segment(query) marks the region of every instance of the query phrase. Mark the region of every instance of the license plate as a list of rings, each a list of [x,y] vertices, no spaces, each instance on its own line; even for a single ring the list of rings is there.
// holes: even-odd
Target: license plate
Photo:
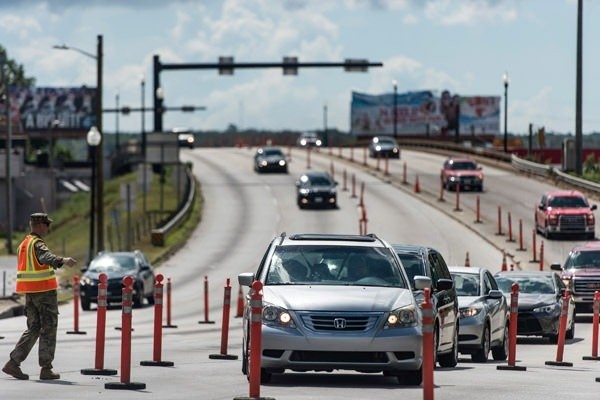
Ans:
[[[321,203],[323,201],[322,197],[315,197],[314,200],[316,203]]]

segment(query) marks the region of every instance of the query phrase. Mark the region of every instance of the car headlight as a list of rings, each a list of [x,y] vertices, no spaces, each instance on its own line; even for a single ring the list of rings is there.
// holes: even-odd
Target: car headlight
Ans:
[[[277,327],[292,328],[297,328],[290,314],[286,309],[279,307],[273,305],[266,302],[263,307],[262,320],[264,325]]]
[[[277,163],[281,166],[285,166],[286,165],[286,161],[285,160],[281,160]]]
[[[473,317],[479,314],[483,309],[483,305],[481,304],[475,304],[477,305],[472,305],[468,307],[460,309],[460,318]]]
[[[329,192],[331,192],[329,193],[335,195],[337,192],[338,191],[334,188],[332,190],[331,188]]]
[[[88,277],[82,277],[80,281],[80,285],[88,285],[92,286],[96,284],[96,282],[95,281]]]
[[[321,140],[317,140],[316,142],[316,146],[321,146],[322,145],[322,141]]]
[[[304,146],[306,145],[307,141],[304,139],[303,138],[300,142],[301,145]]]
[[[308,195],[310,192],[310,190],[305,188],[301,188],[303,189],[299,189],[299,193],[303,195]]]
[[[261,160],[260,165],[264,167],[268,165],[267,161],[265,160]]]
[[[387,320],[384,326],[384,329],[398,328],[405,327],[415,326],[417,322],[417,311],[415,305],[410,305],[408,306],[402,307],[394,310],[389,313]]]
[[[547,304],[549,305],[544,305],[536,308],[535,307],[533,311],[539,313],[544,313],[549,314],[560,313],[560,306],[557,304]]]
[[[376,151],[381,151],[381,146],[380,145],[376,145],[375,148]]]
[[[457,180],[458,179],[454,176],[452,176],[448,179],[453,182]]]

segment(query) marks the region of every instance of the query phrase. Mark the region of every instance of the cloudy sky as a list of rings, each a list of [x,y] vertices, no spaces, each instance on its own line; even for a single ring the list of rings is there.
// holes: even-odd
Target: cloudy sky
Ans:
[[[231,123],[242,129],[322,129],[326,118],[328,128],[349,129],[351,91],[373,94],[391,93],[396,79],[399,92],[427,89],[469,95],[504,96],[503,73],[508,71],[508,131],[520,134],[527,132],[529,123],[557,132],[574,132],[575,124],[577,0],[222,0],[0,0],[0,43],[12,58],[24,65],[27,74],[37,79],[37,86],[96,86],[96,62],[74,51],[55,50],[52,46],[64,44],[95,54],[97,34],[104,37],[104,108],[115,108],[118,94],[120,106],[141,107],[141,77],[146,77],[145,105],[150,106],[152,87],[152,58],[158,54],[162,63],[216,63],[220,56],[233,56],[236,62],[280,62],[284,56],[296,56],[300,62],[340,62],[349,57],[384,63],[382,68],[372,68],[366,73],[348,73],[336,68],[300,70],[298,76],[283,76],[280,69],[237,70],[233,76],[219,76],[216,70],[162,71],[161,80],[167,107],[193,105],[206,107],[205,111],[186,113],[170,111],[165,114],[164,128],[183,127],[223,130]],[[584,1],[583,38],[583,132],[600,131],[600,1]],[[133,114],[119,117],[120,131],[140,131],[141,114]],[[107,132],[116,130],[115,114],[104,114],[104,128]],[[152,127],[152,119],[148,112],[145,127]]]

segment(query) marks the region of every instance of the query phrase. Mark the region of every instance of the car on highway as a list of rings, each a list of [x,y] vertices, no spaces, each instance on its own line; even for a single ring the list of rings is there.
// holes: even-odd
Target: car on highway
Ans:
[[[321,147],[323,143],[322,141],[316,132],[307,131],[300,134],[297,139],[297,145],[301,147]]]
[[[589,239],[595,239],[595,217],[593,211],[597,209],[597,205],[590,205],[588,199],[582,192],[575,190],[553,190],[543,194],[534,211],[535,230],[542,234],[548,239],[556,236],[579,235]]]
[[[563,264],[557,263],[551,264],[550,269],[559,272],[563,281],[573,297],[576,309],[576,313],[592,313],[594,293],[600,290],[600,242],[592,241],[573,247],[569,252]]]
[[[454,282],[458,298],[460,315],[459,350],[460,354],[470,354],[472,361],[477,362],[487,362],[490,351],[494,360],[506,360],[508,355],[509,337],[509,306],[503,292],[499,290],[493,274],[485,267],[448,266]]]
[[[310,171],[302,174],[296,181],[296,199],[298,207],[302,209],[307,207],[322,208],[337,208],[337,183],[329,173],[325,171]]]
[[[288,161],[283,151],[277,147],[261,147],[256,150],[253,160],[254,171],[259,173],[268,172],[277,172],[288,173]]]
[[[420,385],[422,378],[422,343],[421,312],[400,262],[389,244],[375,235],[313,234],[282,234],[271,241],[256,271],[238,274],[239,285],[250,287],[256,280],[262,282],[262,325],[261,382],[267,383],[274,373],[284,373],[286,369],[299,372],[314,371],[352,370],[396,377],[399,384]],[[250,333],[251,303],[247,297],[243,318],[242,372],[247,375],[252,354]],[[426,276],[415,279],[414,285],[422,290],[431,282]]]
[[[374,136],[368,146],[369,156],[373,158],[391,158],[400,159],[400,148],[397,142],[393,137],[385,136]]]
[[[432,247],[420,245],[404,244],[393,244],[392,247],[401,261],[411,283],[419,276],[425,276],[431,279],[431,296],[434,312],[434,338],[435,342],[434,346],[437,350],[435,354],[435,361],[442,367],[456,367],[458,360],[459,326],[459,304],[453,280],[442,254]],[[415,294],[419,301],[419,305],[422,301],[422,292],[417,290]]]
[[[91,308],[91,303],[98,303],[98,292],[99,276],[103,273],[107,275],[107,303],[121,303],[122,299],[123,278],[131,275],[134,279],[132,297],[134,307],[141,307],[145,298],[149,304],[154,304],[155,273],[151,264],[145,254],[137,249],[133,251],[101,252],[96,255],[89,264],[80,270],[84,273],[80,279],[80,303],[83,310],[88,312]]]
[[[550,343],[558,343],[559,325],[564,294],[568,290],[557,272],[551,271],[501,271],[494,275],[499,288],[505,295],[509,303],[512,290],[512,284],[517,283],[519,288],[518,295],[518,312],[517,335],[528,336],[541,336],[549,339]],[[573,296],[569,294],[568,303],[566,339],[573,339],[575,331],[575,305]]]
[[[441,170],[441,180],[443,187],[447,190],[457,190],[457,188],[463,191],[470,190],[483,191],[484,183],[484,175],[482,167],[475,162],[473,159],[462,157],[463,158],[451,157],[446,159]]]

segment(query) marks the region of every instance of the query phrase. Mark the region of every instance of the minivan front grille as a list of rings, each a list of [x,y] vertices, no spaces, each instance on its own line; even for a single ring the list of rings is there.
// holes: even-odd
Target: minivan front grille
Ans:
[[[315,331],[327,331],[354,332],[367,331],[373,328],[383,313],[307,313],[301,315],[302,323],[309,329]]]

